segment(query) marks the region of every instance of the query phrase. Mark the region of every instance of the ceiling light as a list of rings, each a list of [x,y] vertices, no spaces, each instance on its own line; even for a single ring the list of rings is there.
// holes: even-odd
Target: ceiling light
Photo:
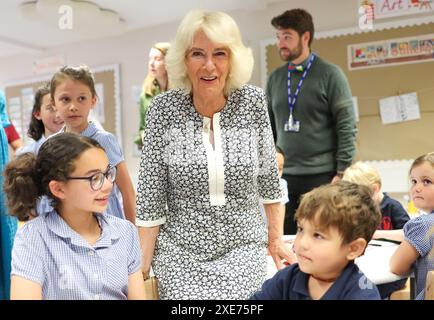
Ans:
[[[21,13],[25,19],[46,25],[61,32],[71,32],[80,34],[83,38],[92,38],[118,35],[124,33],[127,29],[127,23],[120,17],[118,13],[111,10],[101,8],[96,4],[88,1],[66,0],[38,0],[21,3],[20,8]]]

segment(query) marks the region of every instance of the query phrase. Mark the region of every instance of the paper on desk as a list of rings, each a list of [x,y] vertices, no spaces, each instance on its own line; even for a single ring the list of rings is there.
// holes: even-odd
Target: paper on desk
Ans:
[[[375,246],[369,246],[367,247],[364,255],[356,259],[355,262],[363,273],[372,283],[376,284],[380,284],[392,282],[404,278],[391,272],[390,269],[389,262],[391,257],[399,245],[387,243],[380,241],[371,240],[370,244],[371,243],[381,243],[381,247]]]

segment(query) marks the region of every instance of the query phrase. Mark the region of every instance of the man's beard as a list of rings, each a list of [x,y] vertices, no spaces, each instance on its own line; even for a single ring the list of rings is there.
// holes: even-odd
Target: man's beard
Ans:
[[[297,47],[293,50],[286,48],[283,53],[281,48],[279,51],[280,56],[283,61],[293,61],[300,57],[302,53],[303,48],[302,47],[301,38],[299,42],[297,45]]]

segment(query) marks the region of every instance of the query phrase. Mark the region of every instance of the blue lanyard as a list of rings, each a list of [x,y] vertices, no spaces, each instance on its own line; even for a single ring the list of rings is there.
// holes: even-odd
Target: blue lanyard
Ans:
[[[292,70],[290,69],[291,65],[288,65],[288,102],[290,114],[290,116],[292,116],[295,104],[297,100],[300,90],[309,70],[310,70],[311,67],[316,56],[312,53],[311,52],[309,61],[307,66],[303,73],[301,78],[299,82],[298,83],[294,96],[292,96],[291,91],[291,74]]]

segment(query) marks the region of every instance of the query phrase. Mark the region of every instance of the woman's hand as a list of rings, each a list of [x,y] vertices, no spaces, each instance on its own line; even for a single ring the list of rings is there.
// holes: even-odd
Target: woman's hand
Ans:
[[[281,261],[285,261],[289,264],[292,264],[298,261],[291,247],[285,244],[282,239],[276,239],[278,238],[274,239],[269,239],[269,244],[268,246],[269,252],[275,263],[278,270],[282,269],[286,265]]]
[[[284,243],[282,239],[283,235],[283,229],[284,219],[285,213],[284,206],[278,202],[276,203],[264,204],[264,208],[267,216],[268,222],[268,250],[276,265],[277,269],[283,268],[282,260],[286,260],[289,264],[293,263],[297,261],[295,256],[291,248]]]

